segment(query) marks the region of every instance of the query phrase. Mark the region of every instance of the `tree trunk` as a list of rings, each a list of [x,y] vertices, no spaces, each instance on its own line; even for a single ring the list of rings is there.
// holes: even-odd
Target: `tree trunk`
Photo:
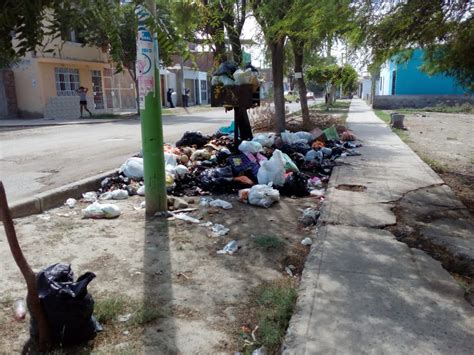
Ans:
[[[295,63],[295,68],[294,66],[296,82],[299,92],[300,102],[302,113],[303,127],[309,129],[310,127],[310,120],[308,104],[306,95],[307,93],[305,82],[303,76],[303,52],[302,48],[293,42],[294,57]],[[300,75],[301,77],[296,78]]]
[[[274,94],[274,100],[276,119],[276,132],[280,133],[285,131],[285,111],[284,92],[283,87],[284,65],[284,44],[285,38],[280,38],[270,43],[269,46],[271,51],[272,65],[273,86]]]
[[[32,317],[35,319],[38,325],[39,340],[39,352],[45,352],[51,344],[51,340],[50,327],[46,317],[45,313],[38,296],[36,276],[26,260],[18,242],[7,200],[5,191],[2,183],[0,180],[0,218],[3,222],[5,232],[10,249],[13,257],[25,280],[27,288],[27,305]]]
[[[240,39],[240,33],[236,33],[236,31],[231,29],[229,31],[229,28],[227,32],[231,45],[233,57],[233,59],[239,66],[242,62],[243,58],[243,56]]]

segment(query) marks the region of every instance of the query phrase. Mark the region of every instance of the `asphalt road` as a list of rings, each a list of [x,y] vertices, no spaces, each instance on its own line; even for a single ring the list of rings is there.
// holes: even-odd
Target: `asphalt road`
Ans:
[[[3,182],[10,202],[14,201],[91,176],[119,167],[127,158],[139,151],[141,147],[140,124],[138,119],[127,120],[98,124],[84,124],[41,127],[0,131],[0,178]],[[220,127],[230,124],[233,118],[233,112],[211,111],[179,116],[164,116],[164,132],[165,142],[174,143],[182,136],[185,131],[193,131],[198,130],[206,134],[213,133]],[[299,110],[299,104],[293,103],[287,105],[291,112]]]

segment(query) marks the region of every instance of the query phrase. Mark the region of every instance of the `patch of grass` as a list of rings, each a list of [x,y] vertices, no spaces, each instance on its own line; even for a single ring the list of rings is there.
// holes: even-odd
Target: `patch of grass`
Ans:
[[[110,323],[116,320],[119,315],[124,313],[128,307],[128,302],[124,297],[118,296],[117,296],[97,300],[94,307],[94,314],[99,322],[105,324]]]
[[[253,239],[255,243],[258,247],[267,250],[280,248],[283,244],[283,241],[279,238],[275,236],[269,235],[260,235],[258,236],[257,236]]]
[[[440,105],[432,107],[427,107],[419,109],[409,108],[404,108],[396,111],[402,113],[406,113],[429,112],[452,113],[474,113],[474,106],[468,103],[463,103],[465,104],[452,106]]]
[[[258,306],[257,317],[259,328],[257,334],[257,338],[259,342],[259,346],[263,345],[268,349],[269,353],[276,353],[280,346],[282,340],[284,336],[293,312],[297,296],[297,292],[293,282],[287,278],[283,280],[262,285],[257,290],[255,297],[256,302]]]
[[[156,306],[144,306],[135,311],[130,321],[131,324],[137,326],[141,326],[152,322],[163,316],[163,314],[158,310]]]
[[[390,114],[388,111],[377,109],[373,109],[374,113],[383,121],[388,124],[389,124],[391,119]]]
[[[423,161],[430,166],[433,170],[439,174],[440,174],[448,172],[449,169],[448,169],[447,165],[444,164],[437,161],[422,154],[418,154]]]

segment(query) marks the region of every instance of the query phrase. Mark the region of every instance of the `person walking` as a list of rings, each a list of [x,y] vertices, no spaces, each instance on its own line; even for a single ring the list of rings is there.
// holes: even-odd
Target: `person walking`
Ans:
[[[183,91],[182,100],[183,98],[183,107],[189,107],[189,102],[190,90],[189,88],[185,88]]]
[[[83,118],[83,109],[85,109],[89,114],[91,118],[92,116],[92,114],[87,107],[87,96],[88,88],[81,87],[75,91],[79,94],[80,102],[80,118]]]
[[[174,91],[172,88],[169,88],[167,91],[167,101],[169,104],[170,108],[175,108],[175,107],[172,100],[172,95]]]

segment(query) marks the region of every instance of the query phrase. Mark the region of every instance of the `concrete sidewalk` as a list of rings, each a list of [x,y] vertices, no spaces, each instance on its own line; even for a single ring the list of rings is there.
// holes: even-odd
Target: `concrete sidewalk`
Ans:
[[[397,240],[385,227],[396,224],[397,220],[392,210],[396,202],[410,192],[426,188],[443,186],[443,201],[449,201],[450,208],[462,210],[463,206],[435,173],[377,117],[362,100],[353,100],[347,123],[364,145],[360,150],[363,156],[344,158],[346,164],[335,168],[333,173],[314,242],[306,263],[295,311],[288,330],[283,349],[286,354],[474,354],[474,308],[468,304],[459,285],[440,264],[422,251],[410,248]],[[365,190],[352,192],[351,187]]]

